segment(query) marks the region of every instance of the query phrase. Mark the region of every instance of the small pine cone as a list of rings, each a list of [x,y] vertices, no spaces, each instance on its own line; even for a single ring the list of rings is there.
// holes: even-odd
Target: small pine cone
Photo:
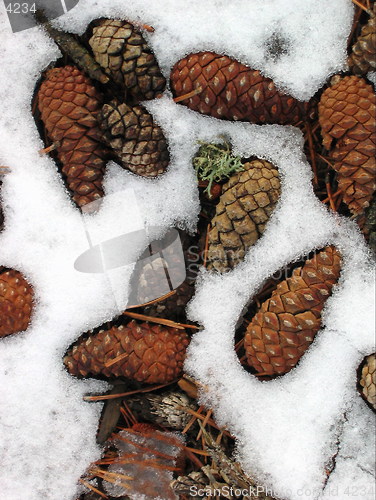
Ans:
[[[210,482],[203,472],[199,471],[200,472],[195,471],[190,473],[186,476],[178,476],[178,478],[174,480],[170,483],[172,489],[176,494],[181,495],[189,495],[193,492],[201,490],[205,491],[205,488],[209,489]],[[196,498],[197,496],[190,496],[187,498]]]
[[[361,370],[360,386],[362,387],[362,395],[371,406],[376,410],[376,354],[372,354],[364,359]]]
[[[327,299],[331,295],[333,286],[338,280],[340,273],[340,254],[333,246],[329,246],[315,255],[312,259],[307,260],[303,266],[295,269],[291,277],[281,282],[273,292],[270,298],[265,301],[248,326],[245,336],[245,349],[248,362],[257,372],[269,375],[284,374],[293,368],[310,345],[321,326],[321,312]]]
[[[280,196],[280,181],[277,169],[269,161],[257,159],[244,164],[244,170],[233,174],[223,188],[219,203],[216,207],[216,214],[212,221],[212,228],[209,233],[208,260],[208,269],[215,269],[223,273],[233,268],[242,261],[248,249],[260,238]]]
[[[127,405],[135,416],[155,423],[162,426],[176,430],[183,430],[192,417],[184,408],[195,409],[190,400],[184,393],[175,391],[169,391],[168,393],[160,394],[144,394],[130,398],[126,400]]]
[[[162,173],[167,169],[169,162],[169,154],[167,142],[162,130],[154,121],[152,116],[144,107],[140,106],[131,107],[124,103],[120,103],[115,100],[103,106],[98,118],[107,144],[112,147],[117,158],[121,163],[123,167],[127,168],[138,175],[148,177],[155,177]]]
[[[211,52],[202,52],[189,55],[175,64],[171,74],[171,87],[175,97],[180,97],[197,90],[198,94],[181,101],[188,107],[203,114],[227,120],[234,120],[245,121],[258,124],[296,124],[303,118],[307,110],[307,103],[300,102],[288,95],[279,92],[272,80],[261,75],[260,71],[253,70],[229,57]]]
[[[362,29],[360,34],[356,42],[352,47],[352,51],[348,59],[348,63],[351,70],[355,75],[366,75],[367,73],[376,69],[376,4],[373,5],[373,10],[370,15],[368,22]]]
[[[68,187],[72,191],[74,201],[81,207],[103,196],[102,181],[108,152],[101,143],[102,135],[97,122],[97,117],[101,104],[101,97],[89,79],[78,69],[72,66],[67,66],[60,68],[55,68],[48,71],[38,93],[39,110],[48,134],[51,140],[58,144],[57,155],[63,166],[62,170],[66,177]]]
[[[338,173],[338,186],[343,193],[343,199],[353,214],[357,215],[363,212],[368,205],[376,188],[375,178],[376,170],[376,121],[375,117],[376,109],[376,97],[371,86],[364,79],[354,76],[348,76],[341,79],[336,79],[334,84],[323,92],[319,105],[319,122],[322,128],[323,144],[326,149],[330,150],[330,155],[334,161],[334,168]]]
[[[125,326],[113,327],[108,330],[101,330],[96,334],[79,341],[68,353],[64,360],[66,366],[70,374],[76,376],[103,375],[107,377],[124,377],[145,383],[154,384],[161,384],[170,382],[181,374],[186,348],[189,342],[186,331],[160,325],[147,323],[138,323],[133,320]],[[112,365],[106,366],[109,362],[120,356],[124,356]]]
[[[25,279],[21,273],[15,270],[4,270],[4,268],[0,268],[0,337],[23,331],[27,329],[29,325],[31,317],[33,304],[33,289]]]
[[[126,90],[136,101],[153,99],[163,92],[167,83],[161,72],[155,57],[141,33],[131,24],[125,21],[118,20],[104,19],[93,30],[93,34],[89,42],[96,60],[105,71],[118,85]]]

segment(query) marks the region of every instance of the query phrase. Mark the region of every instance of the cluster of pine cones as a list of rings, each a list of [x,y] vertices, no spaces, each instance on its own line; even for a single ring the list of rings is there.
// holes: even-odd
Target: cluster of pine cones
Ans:
[[[87,58],[81,62],[71,54],[65,54],[73,61],[64,66],[61,62],[46,71],[37,90],[37,123],[49,141],[46,145],[52,151],[72,199],[79,208],[104,196],[102,183],[107,161],[112,159],[136,175],[151,178],[165,174],[170,162],[168,142],[162,129],[140,102],[160,97],[168,85],[156,58],[141,31],[128,21],[103,19],[92,23],[80,42],[86,46]],[[242,262],[247,252],[263,234],[281,195],[281,182],[277,166],[261,158],[231,158],[223,162],[223,145],[203,144],[193,161],[200,159],[206,166],[206,178],[197,167],[202,209],[198,234],[194,237],[183,235],[187,268],[187,279],[170,298],[138,309],[134,320],[125,315],[84,335],[65,353],[64,364],[71,375],[79,377],[93,376],[113,380],[125,379],[138,388],[148,384],[170,384],[180,380],[189,337],[185,306],[193,295],[195,274],[191,268],[204,263],[210,272],[227,273]],[[357,219],[368,238],[372,237],[365,221],[374,203],[376,164],[376,97],[366,73],[376,70],[375,23],[376,10],[374,6],[349,53],[349,74],[337,75],[311,102],[303,103],[278,90],[272,80],[226,55],[209,52],[192,53],[176,63],[170,74],[170,87],[175,101],[199,113],[226,120],[239,120],[259,124],[296,125],[306,130],[318,129],[315,146],[333,168],[317,172],[322,182],[328,176],[337,188],[343,213]],[[261,377],[281,376],[294,368],[309,347],[321,326],[321,313],[339,278],[341,270],[341,254],[332,246],[327,246],[291,268],[291,274],[277,283],[272,280],[266,293],[262,292],[252,306],[241,334],[242,363],[247,369]],[[26,330],[31,322],[34,302],[33,288],[19,271],[0,268],[0,337]],[[185,396],[181,391],[168,398],[168,405],[157,393],[154,398],[129,402],[135,413],[141,408],[141,416],[168,428],[175,428],[173,422],[179,421],[182,429],[187,423],[182,414],[181,405],[170,402]],[[366,358],[359,371],[359,390],[370,406],[376,409],[375,394],[376,382],[375,355]],[[87,65],[94,67],[102,77],[97,82]],[[220,160],[217,164],[210,153],[212,147]],[[0,228],[4,218],[0,212]]]

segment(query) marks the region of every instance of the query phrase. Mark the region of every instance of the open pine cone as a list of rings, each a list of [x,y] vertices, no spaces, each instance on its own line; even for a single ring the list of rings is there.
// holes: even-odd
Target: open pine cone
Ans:
[[[155,177],[162,173],[167,169],[169,162],[169,154],[167,142],[162,130],[154,121],[152,116],[143,106],[137,106],[131,107],[124,103],[120,103],[116,100],[104,105],[98,117],[101,128],[103,132],[105,141],[113,150],[117,158],[123,167],[127,168],[138,175],[148,177]]]
[[[170,382],[180,375],[185,357],[185,352],[189,342],[188,336],[185,331],[157,324],[141,323],[132,320],[125,326],[113,327],[108,330],[101,330],[96,334],[92,334],[88,338],[81,340],[67,353],[64,362],[70,374],[76,376],[103,375],[107,377],[124,377],[148,384],[161,384]],[[122,357],[116,363],[106,366],[118,356]]]
[[[104,19],[93,30],[93,34],[89,42],[92,48],[95,59],[110,77],[121,87],[134,98],[136,102],[155,98],[165,90],[166,81],[160,70],[156,59],[143,36],[133,25],[125,21],[118,20]]]
[[[244,345],[248,362],[257,372],[269,375],[280,375],[288,372],[293,368],[310,345],[321,326],[321,312],[327,299],[331,295],[333,287],[338,280],[340,273],[340,253],[332,246],[328,246],[311,259],[307,260],[303,266],[295,269],[291,277],[281,282],[273,292],[270,298],[265,301],[248,326],[246,332]]]
[[[288,95],[279,92],[272,80],[261,75],[260,71],[254,70],[225,55],[221,55],[211,52],[199,52],[188,56],[176,63],[171,73],[171,87],[175,97],[180,97],[197,90],[197,94],[181,101],[192,110],[221,119],[245,121],[258,124],[297,124],[304,116],[307,109],[307,103],[300,102]]]
[[[55,68],[48,71],[38,93],[38,102],[42,120],[45,126],[50,139],[57,144],[57,155],[63,166],[62,170],[66,177],[68,187],[72,191],[74,201],[81,207],[103,196],[102,181],[108,153],[101,141],[102,135],[97,122],[97,116],[102,103],[102,98],[89,79],[79,69],[72,66],[66,66],[61,68]]]
[[[370,17],[367,23],[362,29],[358,39],[352,47],[352,51],[348,59],[349,66],[352,72],[357,75],[365,75],[371,71],[375,71],[376,67],[376,4],[374,4],[373,9],[370,14]]]
[[[19,271],[0,268],[0,337],[23,331],[27,329],[29,325],[31,317],[33,304],[33,289]]]
[[[343,199],[353,214],[358,215],[368,206],[376,187],[375,177],[376,173],[376,97],[372,87],[362,78],[354,76],[347,76],[343,78],[336,78],[333,85],[323,92],[319,105],[319,122],[322,128],[323,144],[326,149],[330,150],[330,155],[334,161],[333,167],[338,173],[338,187],[343,193]]]
[[[376,354],[368,355],[364,360],[361,370],[360,385],[362,389],[362,395],[369,404],[376,410]]]
[[[257,159],[244,164],[244,170],[233,174],[223,188],[219,203],[216,207],[216,214],[212,221],[212,228],[209,233],[208,262],[208,269],[215,269],[221,272],[229,271],[242,261],[248,249],[257,241],[264,231],[267,223],[278,201],[280,193],[280,181],[277,169],[269,161]]]

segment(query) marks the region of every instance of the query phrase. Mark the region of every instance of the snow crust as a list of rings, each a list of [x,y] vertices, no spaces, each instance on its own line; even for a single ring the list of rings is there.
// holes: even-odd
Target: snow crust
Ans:
[[[31,112],[31,101],[36,83],[46,66],[60,56],[55,44],[38,28],[11,34],[2,3],[0,7],[1,65],[0,163],[13,169],[4,181],[2,193],[6,227],[0,238],[0,264],[22,271],[35,289],[36,301],[32,324],[27,332],[0,340],[0,491],[3,500],[74,500],[78,493],[77,481],[92,460],[98,459],[102,450],[94,443],[101,405],[82,402],[83,394],[106,390],[106,384],[92,381],[79,381],[67,375],[61,362],[65,350],[81,333],[114,317],[126,302],[129,269],[110,279],[105,275],[78,273],[73,263],[88,247],[88,233],[95,244],[132,229],[136,218],[141,225],[165,228],[179,226],[193,232],[199,211],[198,194],[191,159],[198,147],[196,140],[217,140],[221,133],[228,136],[240,156],[254,154],[274,162],[282,172],[283,192],[277,209],[262,240],[249,252],[245,263],[224,277],[213,277],[204,271],[189,314],[206,328],[194,337],[186,368],[210,388],[202,398],[216,409],[216,417],[238,437],[238,455],[246,469],[278,490],[293,489],[288,498],[302,498],[296,491],[301,487],[322,491],[325,464],[336,451],[335,443],[341,434],[344,444],[331,480],[336,485],[352,475],[359,484],[369,484],[371,475],[364,472],[371,446],[361,431],[354,434],[353,422],[366,426],[371,420],[368,408],[355,393],[356,367],[364,355],[373,352],[371,279],[369,257],[360,234],[353,224],[329,213],[315,198],[310,184],[312,173],[302,154],[302,136],[295,128],[226,123],[198,115],[172,102],[169,92],[160,101],[146,103],[167,134],[172,159],[169,171],[157,181],[141,179],[113,164],[108,164],[104,203],[98,214],[82,217],[70,200],[52,159],[37,154],[42,145]],[[345,67],[346,40],[352,18],[351,0],[253,0],[222,1],[144,0],[82,0],[69,13],[55,21],[56,25],[81,34],[93,18],[116,16],[153,25],[156,33],[146,35],[167,77],[175,61],[192,51],[213,50],[233,56],[270,76],[281,87],[300,99],[309,99],[331,74]],[[285,264],[329,242],[336,244],[345,256],[340,286],[327,305],[325,327],[296,371],[271,383],[260,383],[241,368],[233,350],[233,331],[244,307],[264,280]],[[265,57],[271,38],[277,37],[286,49],[280,58]],[[133,208],[122,191],[129,189],[136,194],[138,206]],[[351,445],[353,435],[359,442],[359,449]],[[348,424],[341,416],[347,411]]]

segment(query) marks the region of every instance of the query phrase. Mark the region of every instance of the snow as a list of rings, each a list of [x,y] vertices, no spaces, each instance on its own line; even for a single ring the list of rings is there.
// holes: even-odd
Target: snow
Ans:
[[[222,133],[228,136],[237,154],[247,156],[251,154],[271,160],[281,170],[283,189],[281,199],[264,236],[248,254],[245,263],[224,277],[202,272],[197,294],[190,308],[190,316],[206,328],[194,337],[187,365],[189,372],[210,387],[204,398],[215,410],[218,421],[227,425],[237,438],[238,453],[244,467],[278,491],[293,490],[288,498],[299,498],[300,487],[321,492],[324,479],[324,466],[335,451],[337,438],[344,435],[344,446],[337,455],[337,466],[328,484],[341,485],[344,477],[353,477],[356,485],[369,484],[373,477],[365,471],[371,447],[362,431],[356,432],[351,422],[369,426],[370,414],[362,400],[355,396],[356,368],[364,355],[373,351],[371,282],[369,257],[360,234],[353,223],[329,213],[314,196],[310,183],[312,174],[302,152],[302,135],[292,127],[224,123],[196,114],[172,102],[168,90],[163,98],[146,104],[168,136],[172,161],[168,172],[156,181],[141,179],[110,162],[105,181],[106,196],[98,213],[83,216],[73,207],[52,159],[37,153],[43,147],[29,109],[36,82],[47,65],[59,57],[59,51],[45,33],[36,28],[12,34],[2,4],[0,8],[1,70],[0,165],[8,165],[12,171],[4,180],[2,191],[6,228],[0,236],[0,264],[22,271],[35,289],[36,299],[32,323],[26,333],[0,339],[0,486],[3,500],[74,500],[78,493],[77,481],[92,461],[98,459],[102,450],[94,442],[102,404],[88,404],[81,399],[85,393],[106,391],[105,383],[76,380],[65,372],[61,359],[69,345],[84,332],[113,318],[126,306],[130,268],[118,269],[105,274],[80,273],[73,264],[89,247],[88,235],[94,245],[141,227],[158,227],[161,234],[174,225],[193,232],[199,212],[198,193],[191,158],[198,148],[197,140],[217,140]],[[346,39],[351,25],[352,9],[351,0],[253,0],[251,10],[248,0],[221,1],[143,0],[81,0],[77,6],[56,21],[56,25],[81,34],[93,18],[117,16],[153,25],[156,33],[146,34],[167,77],[173,64],[191,51],[210,50],[228,54],[272,77],[278,85],[300,99],[309,99],[333,73],[345,68]],[[340,283],[325,312],[325,327],[298,368],[283,378],[262,384],[241,369],[233,349],[234,329],[244,307],[265,279],[288,263],[328,243],[336,244],[343,254],[344,264]],[[266,57],[271,42],[277,35],[286,49],[280,58]],[[355,434],[359,448],[351,444]],[[134,192],[138,204],[131,201]]]

